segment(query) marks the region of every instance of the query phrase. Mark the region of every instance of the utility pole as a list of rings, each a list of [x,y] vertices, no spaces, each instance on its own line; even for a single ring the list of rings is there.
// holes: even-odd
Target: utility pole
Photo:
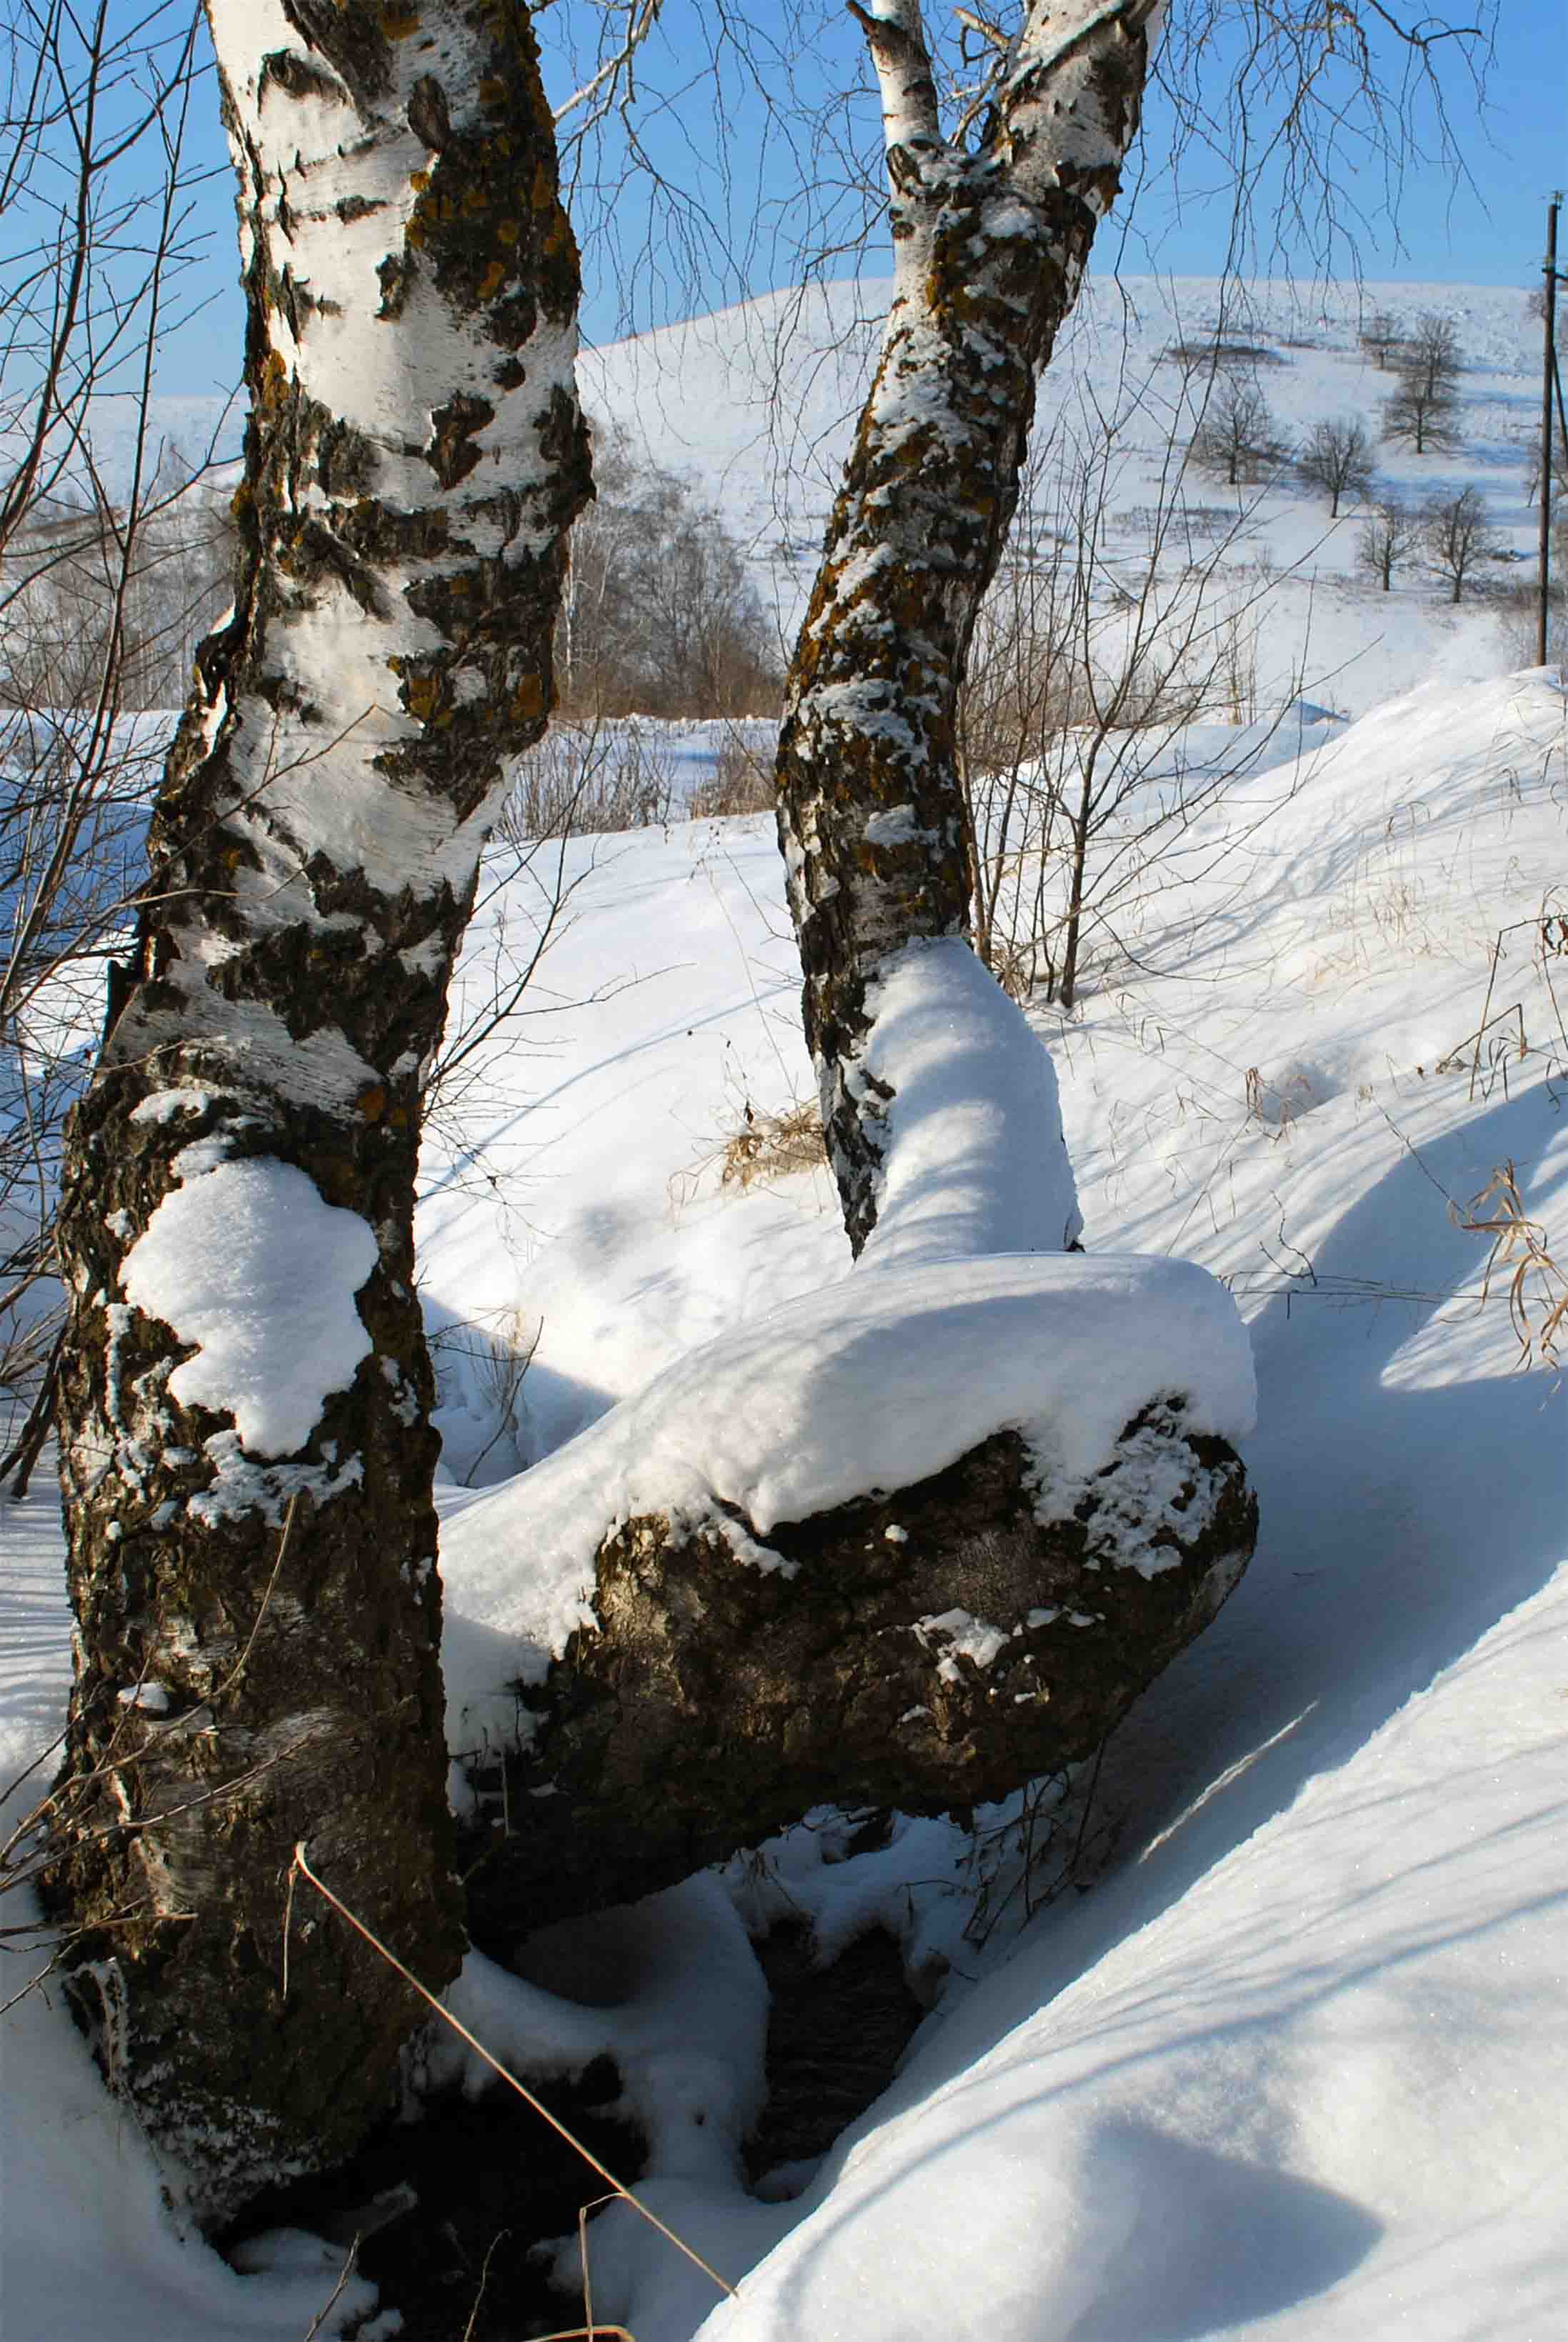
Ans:
[[[1547,248],[1544,267],[1544,348],[1542,441],[1541,449],[1542,478],[1540,516],[1537,664],[1545,666],[1548,655],[1552,496],[1553,471],[1553,440],[1554,392],[1559,407],[1563,399],[1558,375],[1555,338],[1556,290],[1561,278],[1557,266],[1557,221],[1563,197],[1561,191],[1554,191],[1548,204]]]

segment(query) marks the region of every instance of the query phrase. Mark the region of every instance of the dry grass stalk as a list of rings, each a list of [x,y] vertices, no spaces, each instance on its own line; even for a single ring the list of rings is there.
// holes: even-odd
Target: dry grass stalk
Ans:
[[[686,812],[691,819],[744,816],[774,810],[776,791],[771,755],[750,746],[742,739],[734,736],[720,747],[713,776],[696,785],[690,792]]]
[[[295,1880],[302,1877],[416,1994],[442,2023],[446,2026],[566,2142],[606,2184],[614,2197],[623,2200],[697,2267],[728,2297],[738,2291],[605,2167],[578,2137],[453,2014],[311,1868],[303,1842],[296,1845],[289,1879],[291,1894]],[[610,2326],[593,2327],[590,2317],[589,2342],[594,2335],[616,2335],[624,2331]],[[563,2337],[548,2337],[546,2342],[563,2342]]]
[[[1543,1226],[1529,1216],[1511,1159],[1496,1169],[1486,1187],[1466,1207],[1450,1206],[1455,1225],[1466,1232],[1492,1238],[1483,1285],[1482,1301],[1490,1298],[1494,1280],[1506,1274],[1509,1313],[1525,1366],[1540,1362],[1554,1368],[1561,1365],[1560,1346],[1568,1328],[1568,1276],[1551,1253]]]
[[[331,2295],[313,2320],[304,2338],[304,2342],[315,2342],[355,2272],[361,2238],[356,2236],[353,2241],[346,2259]]]
[[[493,2239],[485,2253],[474,2301],[464,2327],[461,2342],[473,2342],[479,2313],[488,2280],[492,2260],[497,2248],[512,2233],[510,2229],[501,2229]]]
[[[796,1101],[778,1114],[759,1113],[747,1102],[744,1106],[743,1126],[726,1141],[722,1150],[721,1186],[738,1185],[744,1191],[755,1182],[780,1178],[824,1165],[827,1159],[819,1108],[815,1101]]]

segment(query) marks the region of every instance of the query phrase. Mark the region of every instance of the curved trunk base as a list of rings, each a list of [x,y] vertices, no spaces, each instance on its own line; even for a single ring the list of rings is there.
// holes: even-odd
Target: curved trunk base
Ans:
[[[510,1803],[510,1831],[470,1881],[470,1921],[477,1940],[502,1943],[552,1918],[640,1897],[764,1837],[820,1803],[880,1805],[934,1814],[1003,1798],[1027,1780],[1089,1756],[1138,1695],[1211,1619],[1243,1573],[1255,1540],[1256,1507],[1239,1458],[1224,1441],[1185,1429],[1178,1404],[1155,1402],[1126,1426],[1111,1464],[1086,1494],[1042,1489],[1024,1441],[1004,1431],[925,1482],[769,1530],[764,1545],[785,1566],[749,1567],[718,1528],[675,1529],[661,1516],[627,1521],[599,1549],[595,1604],[601,1631],[576,1634],[542,1686],[526,1692],[537,1728]]]

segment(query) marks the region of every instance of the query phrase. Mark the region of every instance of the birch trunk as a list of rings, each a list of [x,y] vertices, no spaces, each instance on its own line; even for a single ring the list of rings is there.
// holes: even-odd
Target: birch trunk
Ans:
[[[158,803],[135,964],[121,974],[97,1074],[70,1134],[62,1237],[75,1308],[59,1415],[78,1662],[55,1821],[52,1897],[70,1922],[70,1988],[112,2084],[179,2166],[198,2215],[220,2222],[260,2184],[341,2157],[385,2104],[415,2005],[394,1977],[319,1906],[286,1914],[291,1850],[306,1839],[316,1867],[434,1989],[453,1976],[462,1951],[461,1897],[449,1870],[428,1366],[414,1282],[412,1221],[421,1067],[441,1036],[447,979],[508,759],[544,730],[566,529],[588,492],[587,445],[573,385],[578,271],[524,1],[207,0],[239,189],[250,399],[235,611],[205,646]]]
[[[989,114],[973,147],[944,137],[917,0],[877,0],[871,13],[849,0],[869,43],[881,85],[897,277],[880,358],[826,536],[822,565],[791,669],[779,752],[780,834],[804,973],[805,1024],[817,1070],[826,1136],[852,1243],[858,1255],[879,1220],[894,1088],[868,1062],[881,976],[911,946],[968,936],[969,884],[955,758],[955,699],[979,604],[994,574],[1013,515],[1040,371],[1076,295],[1096,225],[1118,193],[1122,163],[1135,132],[1162,0],[1029,0],[1023,28],[1002,62]],[[1044,1212],[1014,1233],[1017,1248],[1044,1248],[1071,1239]],[[1041,1117],[1032,1113],[1016,1133],[1019,1147],[1039,1143]]]

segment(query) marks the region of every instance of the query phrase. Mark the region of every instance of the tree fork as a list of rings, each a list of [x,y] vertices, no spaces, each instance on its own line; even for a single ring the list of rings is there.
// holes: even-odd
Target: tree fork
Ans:
[[[507,761],[542,736],[554,697],[550,649],[571,521],[590,492],[586,437],[574,391],[577,252],[558,195],[554,131],[524,0],[412,0],[394,12],[365,0],[207,0],[238,189],[250,398],[235,614],[206,643],[159,795],[134,964],[123,973],[95,1077],[69,1133],[61,1233],[74,1308],[61,1384],[62,1466],[78,1648],[65,1767],[55,1796],[50,1900],[71,1929],[71,1988],[111,2082],[182,2166],[197,2215],[219,2223],[263,2183],[341,2157],[385,2105],[416,2002],[358,1939],[295,1913],[284,1992],[286,1885],[295,1843],[306,1837],[355,1907],[434,1986],[454,1973],[464,1943],[445,1806],[429,1366],[414,1280],[412,1229],[421,1071],[441,1036],[447,983]],[[342,1304],[359,1360],[318,1373],[314,1424],[280,1434],[201,1363],[214,1309],[255,1314],[245,1230],[203,1259],[206,1315],[155,1280],[177,1325],[144,1307],[146,1232],[170,1203],[240,1196],[244,1166],[265,1195],[305,1197],[310,1222],[348,1233]],[[262,1378],[285,1388],[305,1348],[306,1293],[259,1327]]]
[[[881,81],[896,280],[879,361],[826,535],[822,563],[790,671],[777,764],[780,837],[804,967],[805,1028],[816,1066],[827,1140],[852,1243],[858,1255],[876,1224],[887,1096],[863,1067],[879,967],[910,942],[969,935],[969,878],[955,760],[955,704],[977,610],[996,569],[1015,505],[1039,372],[1075,298],[1096,225],[1117,195],[1122,164],[1137,127],[1159,0],[1033,2],[1001,66],[984,131],[972,152],[943,136],[917,0],[884,0],[871,12],[851,1]]]

